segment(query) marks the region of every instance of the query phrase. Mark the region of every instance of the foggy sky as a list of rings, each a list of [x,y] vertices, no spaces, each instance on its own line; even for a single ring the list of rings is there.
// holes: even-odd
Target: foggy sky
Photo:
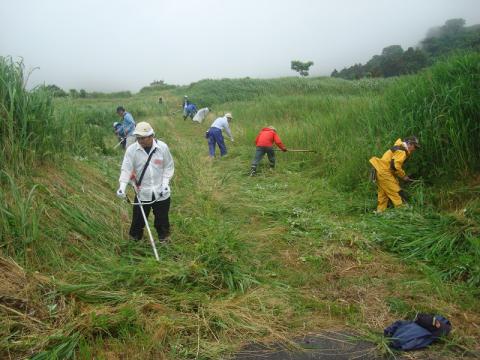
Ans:
[[[155,80],[163,80],[168,83],[185,84],[207,78],[259,77],[263,78],[296,75],[290,68],[290,60],[315,61],[310,75],[329,75],[334,68],[340,69],[358,62],[364,63],[388,45],[398,44],[405,48],[417,45],[430,27],[443,25],[447,19],[463,17],[469,25],[480,23],[480,0],[474,0],[259,0],[87,0],[77,1],[55,0],[0,0],[0,56],[23,57],[27,68],[40,67],[30,76],[30,84],[55,84],[67,90],[72,88],[96,91],[137,90]]]

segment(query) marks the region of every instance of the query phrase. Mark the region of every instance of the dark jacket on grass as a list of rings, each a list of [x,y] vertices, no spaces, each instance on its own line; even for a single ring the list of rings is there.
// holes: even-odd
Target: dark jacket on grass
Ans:
[[[398,320],[384,330],[384,335],[391,338],[390,346],[395,349],[406,351],[419,349],[427,347],[442,336],[448,334],[451,329],[451,324],[447,319],[439,315],[418,314],[415,321]],[[434,326],[437,320],[438,327]]]

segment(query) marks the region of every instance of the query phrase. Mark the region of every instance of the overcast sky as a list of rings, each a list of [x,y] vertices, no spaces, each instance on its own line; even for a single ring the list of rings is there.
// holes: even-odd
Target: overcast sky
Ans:
[[[480,23],[480,0],[237,0],[86,0],[78,1],[56,0],[0,0],[0,55],[23,56],[27,68],[39,67],[30,78],[30,85],[42,83],[56,84],[65,89],[75,88],[90,91],[137,90],[155,80],[163,80],[168,83],[185,84],[205,78],[244,77],[274,77],[295,75],[290,69],[290,60],[314,60],[311,75],[329,75],[334,68],[340,69],[358,62],[365,62],[387,45],[415,46],[424,36],[430,27],[442,25],[447,19],[462,17],[470,25]]]

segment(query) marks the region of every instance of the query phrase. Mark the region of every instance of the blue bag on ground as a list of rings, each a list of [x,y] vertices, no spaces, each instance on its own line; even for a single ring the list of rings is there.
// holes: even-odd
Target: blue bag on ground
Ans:
[[[418,314],[417,315],[414,321],[398,320],[384,330],[384,336],[391,338],[390,345],[392,348],[405,351],[419,349],[427,347],[442,336],[447,335],[451,329],[451,324],[447,319],[440,315]]]

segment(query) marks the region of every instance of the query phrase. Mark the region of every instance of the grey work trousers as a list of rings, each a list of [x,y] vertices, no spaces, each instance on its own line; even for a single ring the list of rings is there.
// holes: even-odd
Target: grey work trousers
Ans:
[[[256,168],[258,164],[262,159],[266,153],[270,164],[270,167],[275,167],[275,161],[276,161],[275,157],[275,153],[273,149],[273,147],[268,147],[258,146],[260,147],[256,147],[256,151],[254,159],[252,163],[252,168]]]

